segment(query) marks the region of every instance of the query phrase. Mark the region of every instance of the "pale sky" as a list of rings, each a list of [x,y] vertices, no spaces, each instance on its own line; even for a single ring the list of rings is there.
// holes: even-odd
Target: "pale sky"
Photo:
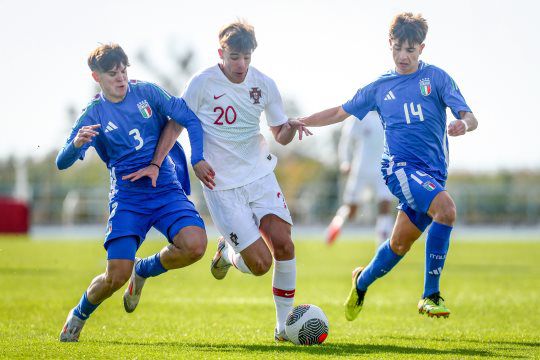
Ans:
[[[365,85],[393,66],[387,38],[389,23],[394,15],[402,11],[420,12],[428,20],[429,30],[422,59],[447,71],[456,81],[479,122],[478,130],[463,137],[450,139],[451,169],[492,171],[502,169],[540,169],[540,149],[537,138],[540,133],[540,120],[536,110],[540,103],[539,39],[540,33],[540,3],[533,1],[344,1],[336,0],[302,1],[286,0],[264,1],[247,0],[209,1],[129,1],[97,0],[89,2],[61,0],[39,1],[16,1],[0,0],[1,69],[3,85],[0,89],[1,113],[0,158],[11,155],[39,157],[61,147],[75,119],[68,119],[65,110],[69,103],[82,109],[93,96],[93,82],[86,64],[87,54],[100,43],[118,42],[130,57],[129,78],[156,81],[135,58],[135,53],[142,48],[147,49],[151,58],[166,71],[171,67],[170,58],[171,44],[180,51],[192,47],[196,50],[195,64],[197,69],[217,64],[217,33],[221,25],[241,17],[254,25],[259,45],[253,56],[252,64],[275,80],[283,96],[295,100],[305,115],[330,107],[340,105],[352,97],[358,88]],[[323,140],[329,129],[319,128],[313,131]]]

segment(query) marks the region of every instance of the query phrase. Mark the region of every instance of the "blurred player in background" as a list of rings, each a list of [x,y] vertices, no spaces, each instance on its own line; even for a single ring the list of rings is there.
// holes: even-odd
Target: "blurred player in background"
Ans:
[[[189,190],[189,181],[185,156],[179,144],[167,157],[173,143],[162,152],[156,151],[156,144],[170,140],[159,136],[171,116],[188,130],[192,152],[191,161],[196,174],[202,181],[208,184],[212,181],[213,171],[203,158],[202,128],[199,120],[182,99],[171,96],[156,85],[127,79],[128,58],[118,44],[101,45],[90,54],[88,62],[93,78],[100,86],[101,90],[83,111],[56,160],[59,169],[67,169],[78,159],[83,160],[89,147],[93,146],[110,171],[111,183],[109,208],[110,212],[104,246],[107,252],[107,265],[105,273],[95,277],[75,308],[70,311],[60,335],[60,341],[67,342],[77,341],[85,322],[96,308],[129,280],[129,285],[124,295],[124,306],[127,313],[135,310],[146,278],[160,275],[168,270],[184,267],[198,261],[205,253],[207,240],[204,223],[186,194]],[[152,225],[167,238],[170,244],[154,255],[134,262],[136,252]]]
[[[376,279],[388,273],[402,258],[430,224],[426,242],[424,290],[418,308],[420,313],[438,317],[448,317],[450,312],[440,295],[439,282],[448,251],[450,236],[456,217],[456,206],[445,188],[448,163],[448,136],[460,136],[475,129],[478,123],[453,79],[438,67],[419,61],[428,28],[426,20],[419,15],[403,13],[395,17],[390,27],[389,42],[395,64],[395,68],[359,90],[353,98],[342,105],[322,111],[302,120],[307,126],[324,126],[342,121],[352,114],[361,120],[370,111],[375,110],[379,113],[385,132],[385,146],[381,169],[388,188],[400,201],[398,214],[391,238],[380,246],[371,262],[365,268],[359,267],[353,271],[353,286],[344,307],[347,320],[354,320],[361,310],[367,289]],[[447,124],[446,112],[448,106],[456,119]]]
[[[340,172],[347,177],[345,188],[343,194],[343,202],[329,226],[326,233],[326,242],[330,245],[334,243],[338,237],[345,221],[354,219],[361,201],[366,199],[366,190],[375,200],[377,205],[376,232],[377,238],[376,242],[378,246],[388,239],[391,233],[394,219],[391,214],[392,196],[385,184],[380,173],[381,154],[384,146],[384,133],[381,128],[380,119],[376,111],[370,111],[360,122],[355,116],[345,121],[342,129],[338,149],[338,155],[340,166]]]
[[[260,131],[260,116],[264,110],[267,123],[276,141],[283,145],[290,143],[298,130],[300,137],[312,134],[296,120],[289,120],[284,112],[283,103],[275,82],[250,64],[252,54],[257,45],[253,27],[245,22],[236,22],[223,27],[219,33],[219,55],[221,62],[196,74],[190,81],[182,96],[190,107],[201,120],[204,132],[205,157],[216,171],[215,188],[203,188],[204,196],[214,223],[223,236],[218,241],[217,251],[212,261],[211,272],[216,279],[223,279],[231,265],[242,272],[259,276],[268,272],[274,259],[273,290],[276,313],[275,339],[279,341],[287,340],[284,329],[287,315],[293,305],[296,283],[296,261],[291,232],[292,220],[282,191],[273,172],[278,159],[269,152],[268,146]],[[168,128],[173,132],[174,124],[170,124]]]

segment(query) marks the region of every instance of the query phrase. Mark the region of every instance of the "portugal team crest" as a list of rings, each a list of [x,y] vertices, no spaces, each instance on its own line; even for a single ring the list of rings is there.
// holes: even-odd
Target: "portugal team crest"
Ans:
[[[421,93],[423,96],[428,96],[431,92],[431,88],[430,79],[428,78],[423,78],[425,79],[421,79],[419,83],[420,87]]]
[[[253,101],[253,104],[258,104],[260,103],[259,100],[262,96],[262,94],[261,90],[257,87],[253,87],[250,91],[250,99],[254,100]]]
[[[146,100],[143,100],[137,104],[137,106],[143,117],[147,119],[151,117],[152,115],[152,110],[150,106]]]

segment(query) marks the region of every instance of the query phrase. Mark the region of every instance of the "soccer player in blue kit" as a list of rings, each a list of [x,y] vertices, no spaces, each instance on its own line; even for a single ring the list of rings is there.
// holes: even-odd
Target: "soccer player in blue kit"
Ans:
[[[434,317],[448,317],[450,312],[440,294],[439,283],[448,250],[451,231],[456,218],[456,207],[451,197],[445,189],[448,163],[448,148],[447,135],[460,136],[477,128],[477,121],[451,77],[438,67],[419,61],[428,28],[426,20],[420,15],[402,13],[395,17],[390,27],[389,40],[395,68],[361,89],[345,104],[316,113],[301,120],[306,126],[324,126],[342,121],[351,115],[361,119],[372,109],[379,113],[385,134],[385,145],[382,160],[382,175],[390,191],[399,199],[398,214],[391,237],[379,247],[371,262],[365,267],[357,267],[352,274],[352,287],[345,305],[345,316],[350,322],[357,317],[362,308],[367,289],[374,281],[389,272],[402,258],[431,223],[426,240],[424,290],[418,306],[419,313]],[[446,124],[446,107],[451,109],[456,119]]]
[[[139,301],[143,285],[147,278],[160,275],[168,270],[187,266],[201,259],[206,249],[207,241],[204,223],[193,205],[186,195],[189,191],[189,180],[185,156],[179,144],[162,151],[156,151],[158,143],[170,140],[159,136],[170,117],[187,129],[192,150],[191,163],[197,176],[205,184],[209,186],[213,183],[214,172],[203,158],[203,141],[200,121],[181,98],[173,97],[154,84],[132,80],[128,81],[127,73],[128,59],[122,48],[116,44],[99,45],[89,56],[88,63],[94,80],[100,85],[101,91],[82,112],[64,146],[60,151],[56,161],[59,169],[67,169],[78,159],[83,160],[88,147],[93,146],[110,171],[111,181],[109,208],[110,212],[104,246],[107,252],[107,263],[106,272],[95,277],[75,308],[70,311],[60,335],[60,341],[67,342],[78,341],[80,333],[87,319],[96,308],[129,280],[129,285],[124,295],[124,307],[127,312],[133,312]],[[135,258],[136,252],[152,225],[167,237],[169,244],[156,254],[144,259]]]

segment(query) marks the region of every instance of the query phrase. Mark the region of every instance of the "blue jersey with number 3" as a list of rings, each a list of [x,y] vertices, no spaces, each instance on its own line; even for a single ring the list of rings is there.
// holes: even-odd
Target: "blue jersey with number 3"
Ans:
[[[448,144],[446,130],[446,108],[449,107],[455,117],[459,118],[459,111],[471,112],[457,86],[450,76],[438,67],[420,61],[418,70],[411,74],[401,75],[394,71],[389,71],[370,84],[358,90],[354,97],[342,106],[345,111],[361,119],[371,110],[375,110],[379,113],[385,132],[385,148],[382,162],[383,168],[392,163],[404,162],[416,166],[435,177],[442,180],[446,179],[448,163]]]
[[[113,103],[107,100],[102,93],[97,95],[84,110],[74,126],[65,146],[58,155],[57,162],[59,168],[67,168],[78,159],[84,159],[85,153],[90,146],[94,147],[111,172],[112,186],[142,191],[153,191],[149,178],[143,178],[133,183],[121,180],[122,176],[148,166],[152,160],[162,130],[171,117],[188,129],[192,152],[191,162],[194,164],[203,159],[202,130],[199,119],[188,107],[183,99],[172,96],[154,84],[131,80],[125,97],[121,102]],[[182,154],[175,148],[162,164],[158,179],[158,188],[162,185],[181,182],[185,191],[189,194],[189,180],[187,176],[187,166]],[[99,134],[90,142],[77,149],[73,146],[73,140],[81,127],[100,123]],[[184,168],[180,172],[178,167]]]

